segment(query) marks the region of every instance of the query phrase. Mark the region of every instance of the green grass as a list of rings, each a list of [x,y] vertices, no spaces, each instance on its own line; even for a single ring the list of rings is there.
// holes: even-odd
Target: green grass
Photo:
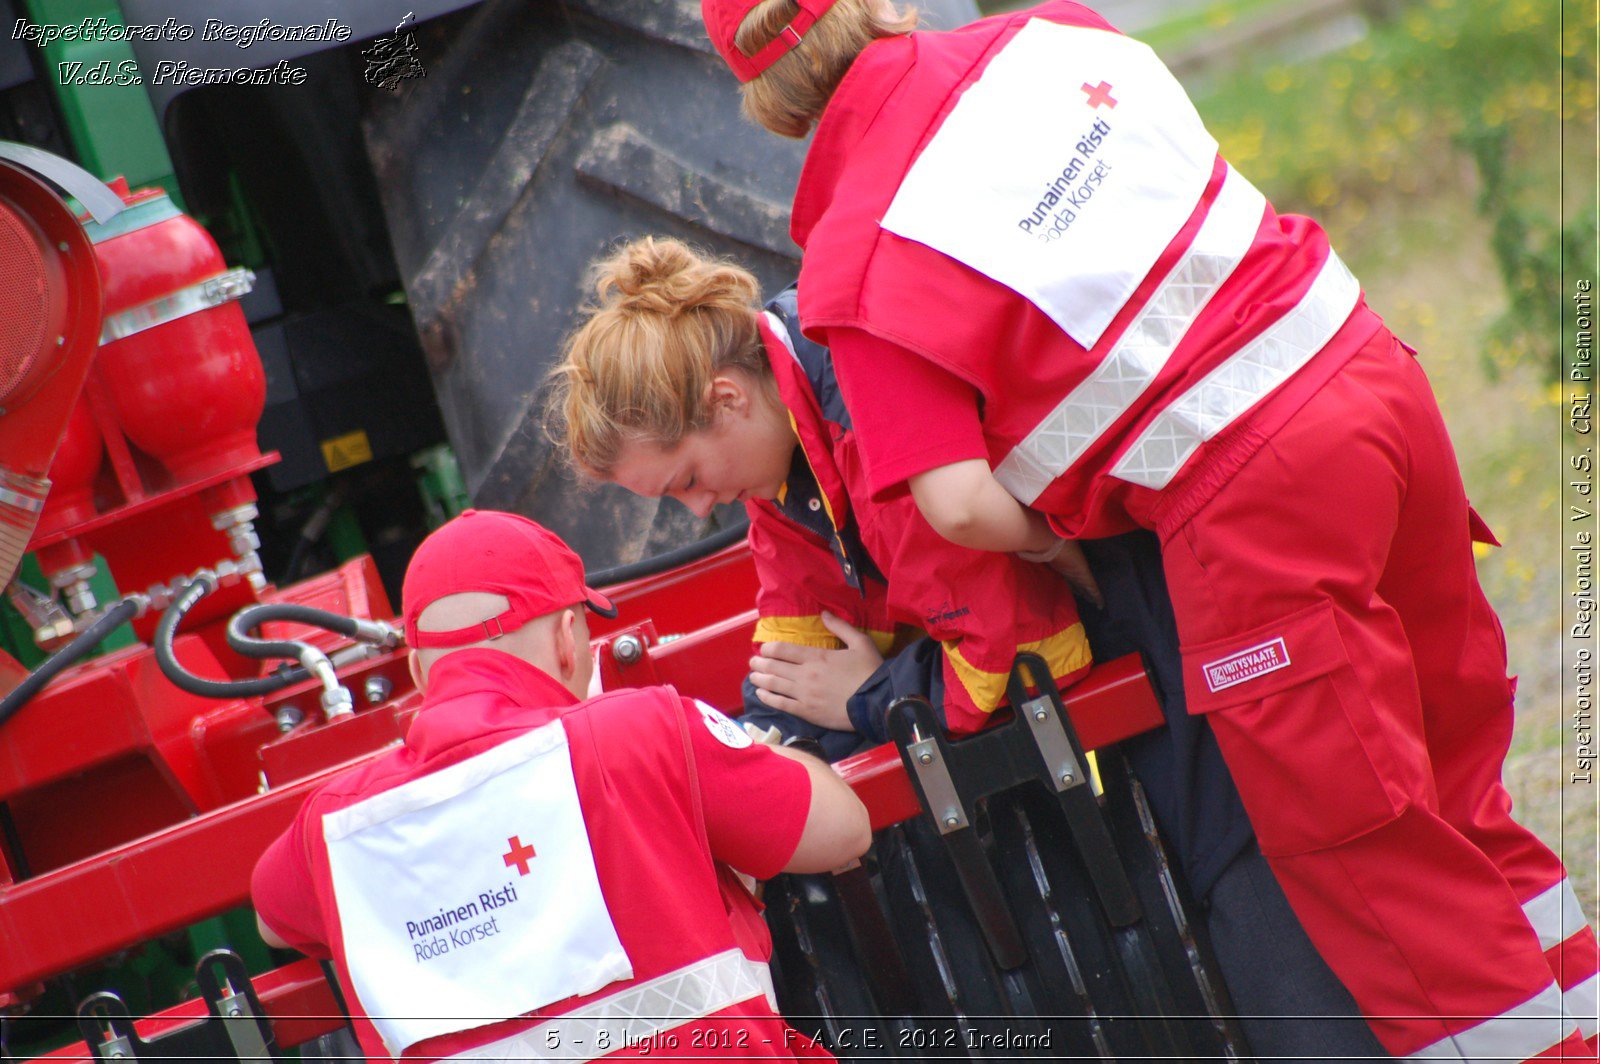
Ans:
[[[1381,201],[1398,196],[1417,203],[1458,189],[1461,216],[1483,216],[1506,300],[1502,312],[1477,342],[1491,374],[1537,359],[1550,380],[1557,374],[1551,338],[1559,332],[1559,301],[1548,298],[1549,278],[1559,273],[1562,241],[1592,248],[1596,217],[1584,180],[1569,182],[1565,203],[1560,193],[1562,122],[1593,125],[1595,99],[1590,11],[1575,0],[1414,0],[1392,21],[1377,25],[1367,39],[1345,51],[1303,63],[1267,63],[1217,80],[1197,103],[1228,157],[1282,208],[1353,224]],[[1413,253],[1432,256],[1439,249],[1422,244]],[[1559,76],[1564,63],[1569,70],[1566,96]]]

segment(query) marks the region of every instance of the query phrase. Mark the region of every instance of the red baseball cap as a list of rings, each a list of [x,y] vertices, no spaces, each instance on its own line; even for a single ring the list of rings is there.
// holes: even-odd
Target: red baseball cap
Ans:
[[[838,0],[797,0],[799,11],[795,18],[779,32],[776,38],[752,56],[747,56],[734,45],[736,33],[745,18],[763,0],[702,0],[702,14],[712,43],[741,82],[750,82],[799,44],[808,30]]]
[[[436,648],[461,646],[518,629],[529,620],[581,602],[605,617],[616,617],[616,609],[606,597],[586,586],[582,561],[558,536],[527,518],[508,512],[467,510],[430,534],[414,553],[405,576],[402,593],[407,644],[413,648]],[[447,596],[464,592],[486,592],[506,596],[510,608],[483,622],[455,630],[418,632],[417,619],[428,606]]]

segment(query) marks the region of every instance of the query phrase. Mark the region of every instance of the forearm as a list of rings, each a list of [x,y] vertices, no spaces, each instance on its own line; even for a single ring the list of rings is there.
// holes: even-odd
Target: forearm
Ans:
[[[937,532],[951,542],[974,549],[1003,552],[1042,551],[1052,546],[1058,538],[1041,514],[1022,505],[1006,491],[983,460],[970,460],[939,467],[910,478],[909,487],[919,510]]]

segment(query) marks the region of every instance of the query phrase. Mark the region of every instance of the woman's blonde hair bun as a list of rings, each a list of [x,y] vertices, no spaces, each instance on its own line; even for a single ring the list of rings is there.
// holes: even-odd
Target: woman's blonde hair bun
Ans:
[[[566,338],[561,362],[551,371],[546,431],[578,468],[597,478],[609,475],[625,442],[641,439],[670,449],[690,432],[709,426],[713,412],[707,398],[713,378],[731,369],[743,371],[765,387],[774,387],[756,324],[759,285],[753,275],[735,263],[708,255],[673,237],[646,237],[631,242],[592,263],[589,275],[593,301],[583,308],[581,324]]]

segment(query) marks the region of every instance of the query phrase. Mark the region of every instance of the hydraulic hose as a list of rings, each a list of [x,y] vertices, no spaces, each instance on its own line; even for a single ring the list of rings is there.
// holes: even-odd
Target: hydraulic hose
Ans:
[[[3,724],[57,675],[84,657],[111,632],[137,614],[140,608],[139,602],[132,598],[124,598],[113,605],[66,645],[48,658],[20,684],[0,701],[0,724]]]
[[[311,674],[301,666],[283,666],[267,676],[254,679],[218,681],[197,676],[187,670],[176,658],[173,646],[175,634],[184,617],[196,604],[217,587],[213,577],[202,574],[182,588],[162,616],[155,630],[153,649],[161,671],[174,685],[187,692],[205,697],[227,699],[265,695],[309,678]]]
[[[587,574],[586,583],[598,589],[658,574],[705,557],[738,542],[746,536],[749,526],[747,519],[739,524],[720,530],[705,538],[667,552],[631,563]]]
[[[226,632],[229,645],[240,655],[259,658],[287,657],[297,660],[303,669],[323,683],[322,706],[329,720],[353,712],[353,701],[350,692],[339,683],[333,661],[313,644],[304,641],[262,639],[251,634],[260,626],[270,621],[287,621],[329,630],[356,641],[389,649],[401,644],[400,632],[389,624],[346,616],[296,603],[263,603],[243,609],[230,619]]]
[[[356,641],[392,647],[398,644],[398,633],[389,625],[347,616],[300,604],[288,603],[264,603],[245,608],[231,618],[226,630],[227,640],[231,648],[241,655],[258,658],[284,658],[299,659],[305,644],[291,640],[268,640],[250,634],[264,624],[273,621],[285,621],[328,630]]]

